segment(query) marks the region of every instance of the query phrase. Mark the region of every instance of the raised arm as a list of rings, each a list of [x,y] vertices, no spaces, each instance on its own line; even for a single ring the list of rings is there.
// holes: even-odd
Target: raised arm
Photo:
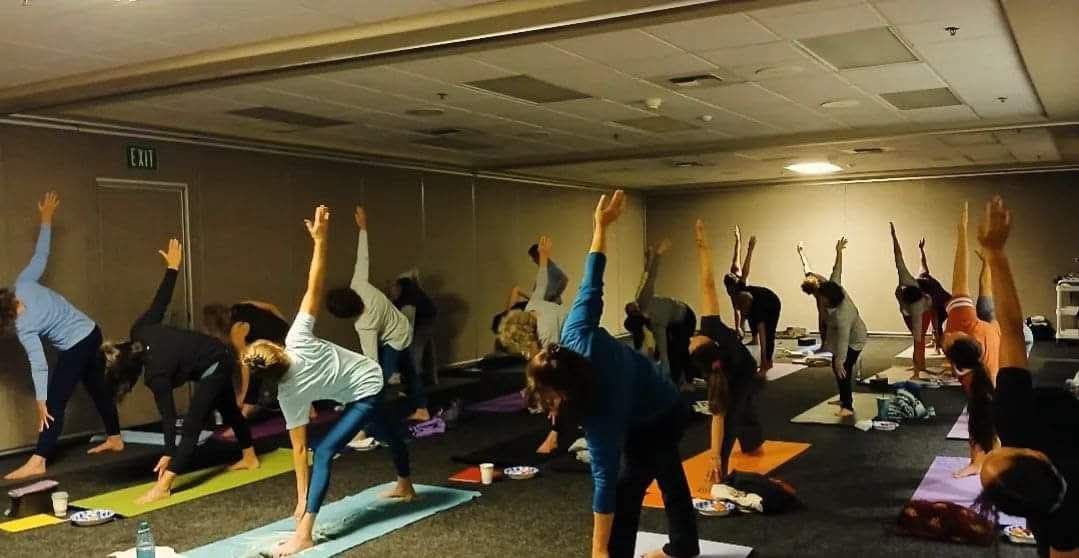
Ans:
[[[957,228],[957,239],[953,270],[952,297],[970,296],[968,279],[969,270],[968,255],[969,250],[968,239],[968,232],[969,214],[968,203],[964,202],[961,211],[960,219]]]
[[[837,242],[836,247],[836,254],[832,272],[829,280],[838,284],[842,285],[843,257],[843,252],[847,245],[847,240],[845,237],[841,237]]]
[[[537,245],[538,247],[537,270],[532,297],[538,300],[545,300],[549,283],[549,279],[548,268],[550,260],[550,256],[553,244],[549,236],[541,236]]]
[[[316,208],[313,220],[305,220],[305,225],[313,241],[313,252],[310,267],[306,292],[301,302],[300,312],[313,316],[317,316],[323,299],[326,262],[328,224],[330,216],[329,210],[325,205],[321,205]],[[361,228],[361,238],[365,234]]]
[[[38,282],[44,273],[46,268],[50,251],[51,235],[51,227],[54,214],[60,203],[59,198],[55,192],[48,192],[38,204],[38,210],[40,214],[40,229],[33,256],[28,264],[17,277],[16,283],[29,281]]]
[[[926,241],[924,237],[919,241],[918,245],[920,254],[920,262],[919,275],[930,275],[927,258],[925,250]]]
[[[698,258],[698,275],[703,307],[703,316],[721,316],[721,309],[712,264],[712,256],[703,221],[698,219],[695,225],[695,236]]]
[[[624,191],[618,190],[612,196],[602,195],[594,213],[594,229],[590,249],[580,287],[563,327],[563,331],[592,329],[598,328],[603,309],[603,275],[606,264],[607,233],[609,226],[615,222],[623,212],[625,205]]]
[[[356,257],[351,285],[354,290],[358,290],[358,286],[369,283],[370,277],[370,258],[368,242],[368,229],[366,213],[363,207],[358,206],[355,211],[355,221],[358,228],[357,256]]]
[[[978,298],[984,298],[990,300],[990,306],[992,306],[993,291],[991,278],[992,274],[987,264],[984,252],[980,250],[976,250],[975,252],[979,259],[981,264],[979,279],[979,287]],[[991,319],[990,321],[995,321],[995,319]]]
[[[894,223],[890,223],[891,235],[893,243],[893,254],[895,259],[895,263],[898,274],[899,284],[905,286],[917,286],[916,280],[910,273],[905,263],[901,247],[895,231]]]
[[[655,286],[661,261],[666,252],[671,248],[671,241],[668,239],[664,239],[651,251],[651,255],[647,258],[645,271],[642,277],[641,282],[635,299],[639,304],[643,304],[647,301],[655,297]]]
[[[734,243],[731,266],[730,267],[730,272],[736,275],[740,275],[741,271],[739,267],[741,258],[741,237],[740,228],[736,225],[733,232],[734,236]]]
[[[803,242],[799,241],[796,247],[801,263],[803,270],[803,274],[807,276],[813,273],[807,257],[805,253],[805,248]]]
[[[1024,368],[1028,365],[1022,328],[1022,311],[1008,258],[1004,249],[1010,230],[1010,214],[1000,196],[996,196],[986,205],[986,216],[979,230],[978,239],[984,251],[991,273],[997,321],[1001,330],[1000,361],[1000,368],[1010,367]]]
[[[144,326],[162,323],[174,292],[178,276],[178,271],[182,261],[182,246],[177,239],[170,239],[167,249],[159,251],[166,264],[165,274],[148,309],[136,322],[133,329]]]
[[[755,236],[751,236],[749,240],[747,251],[741,271],[741,280],[746,283],[748,283],[751,269],[752,256],[755,249],[757,239]]]

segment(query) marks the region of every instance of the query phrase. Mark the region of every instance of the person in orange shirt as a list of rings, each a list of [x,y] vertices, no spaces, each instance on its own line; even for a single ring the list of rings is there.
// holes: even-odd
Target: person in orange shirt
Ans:
[[[971,461],[967,466],[953,473],[956,478],[977,474],[987,453],[999,445],[993,424],[992,409],[995,378],[999,365],[1000,329],[996,321],[988,322],[978,318],[975,301],[971,298],[968,283],[968,206],[964,203],[959,224],[953,275],[952,298],[947,307],[948,315],[945,333],[945,354],[968,395],[969,431]],[[983,273],[980,298],[992,296],[988,284],[988,276]]]

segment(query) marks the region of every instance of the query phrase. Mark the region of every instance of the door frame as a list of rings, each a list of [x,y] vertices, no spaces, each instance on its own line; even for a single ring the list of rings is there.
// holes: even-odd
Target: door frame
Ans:
[[[180,238],[183,248],[184,265],[181,267],[186,283],[184,306],[186,313],[183,325],[188,329],[193,329],[195,308],[194,297],[193,268],[191,256],[190,203],[189,187],[187,183],[162,181],[123,179],[100,177],[95,179],[95,193],[104,190],[142,191],[150,191],[176,193],[180,196],[181,214],[181,225]],[[98,226],[101,225],[100,206]],[[103,232],[99,230],[99,239]]]

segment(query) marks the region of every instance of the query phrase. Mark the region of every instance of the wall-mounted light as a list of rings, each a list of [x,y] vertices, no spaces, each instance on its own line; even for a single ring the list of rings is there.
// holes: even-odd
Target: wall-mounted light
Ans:
[[[828,174],[841,171],[841,167],[830,162],[820,161],[810,162],[794,163],[783,167],[786,169],[799,174],[816,175]]]

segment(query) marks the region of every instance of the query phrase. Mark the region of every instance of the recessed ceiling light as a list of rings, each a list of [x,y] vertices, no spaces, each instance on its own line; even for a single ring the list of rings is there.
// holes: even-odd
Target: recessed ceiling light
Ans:
[[[413,116],[424,117],[434,117],[441,116],[445,114],[444,110],[437,108],[416,108],[412,109],[406,110],[406,114]]]
[[[754,72],[757,77],[763,79],[783,77],[799,74],[805,71],[805,67],[798,65],[786,65],[782,66],[777,66],[763,67],[758,69]]]
[[[843,169],[833,163],[817,161],[818,162],[807,162],[790,164],[783,168],[799,174],[816,175],[827,174],[837,172]]]
[[[838,109],[851,108],[860,106],[861,101],[857,99],[843,99],[839,100],[829,101],[821,103],[820,107],[826,109]]]

